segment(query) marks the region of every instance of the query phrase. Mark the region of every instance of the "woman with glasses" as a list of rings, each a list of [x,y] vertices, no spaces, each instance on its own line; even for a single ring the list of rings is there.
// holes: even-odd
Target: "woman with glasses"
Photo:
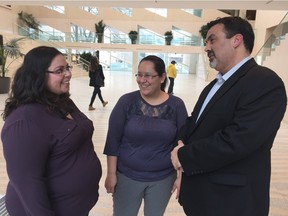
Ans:
[[[170,153],[173,148],[176,138],[177,133],[187,117],[187,111],[183,101],[179,98],[175,96],[167,94],[164,90],[167,78],[163,60],[157,56],[149,55],[140,61],[136,75],[136,80],[139,86],[139,90],[123,95],[119,100],[112,111],[109,121],[109,127],[104,152],[107,156],[107,174],[105,185],[107,192],[113,194],[113,216],[137,216],[142,202],[144,200],[144,216],[163,216],[167,205],[171,196],[171,191],[178,189],[180,182],[170,160]]]
[[[16,71],[10,95],[6,102],[3,117],[5,121],[1,135],[9,180],[6,193],[6,207],[11,216],[39,215],[44,216],[52,215],[63,216],[87,216],[98,199],[98,184],[102,174],[101,165],[93,147],[92,136],[94,128],[92,123],[77,107],[70,98],[69,92],[72,67],[68,65],[63,54],[54,48],[42,46],[33,49],[26,54],[22,66]]]
[[[94,87],[93,93],[89,104],[89,110],[95,110],[95,107],[94,109],[93,104],[98,93],[98,96],[104,108],[108,103],[108,102],[103,99],[101,91],[101,87],[103,87],[105,78],[103,71],[102,66],[99,62],[98,58],[95,56],[94,55],[91,59],[89,67],[89,74],[90,80],[89,85]]]

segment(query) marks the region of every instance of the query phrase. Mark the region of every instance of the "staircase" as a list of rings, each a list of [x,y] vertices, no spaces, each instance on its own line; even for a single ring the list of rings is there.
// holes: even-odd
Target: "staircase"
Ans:
[[[266,57],[266,60],[262,62],[264,63],[262,65],[271,69],[277,73],[280,76],[284,83],[286,87],[286,93],[288,96],[288,54],[287,50],[288,46],[288,34],[286,34],[285,37],[280,37],[282,38],[278,45],[275,47],[273,51],[271,51],[271,55]],[[287,109],[284,117],[284,121],[288,123],[288,112]]]

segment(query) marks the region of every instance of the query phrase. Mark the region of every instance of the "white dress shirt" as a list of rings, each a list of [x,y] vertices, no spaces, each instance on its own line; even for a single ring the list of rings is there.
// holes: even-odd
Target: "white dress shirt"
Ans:
[[[231,69],[226,73],[222,76],[221,72],[219,72],[216,76],[217,81],[211,89],[203,103],[196,121],[197,122],[203,111],[208,103],[214,95],[224,83],[226,81],[245,63],[252,58],[249,56],[245,58]]]

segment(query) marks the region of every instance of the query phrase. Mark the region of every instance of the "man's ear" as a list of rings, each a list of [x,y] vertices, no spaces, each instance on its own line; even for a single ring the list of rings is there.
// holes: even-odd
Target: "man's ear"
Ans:
[[[234,48],[237,48],[241,43],[242,45],[243,39],[243,35],[241,34],[237,34],[235,35],[234,36],[234,41],[233,42]]]

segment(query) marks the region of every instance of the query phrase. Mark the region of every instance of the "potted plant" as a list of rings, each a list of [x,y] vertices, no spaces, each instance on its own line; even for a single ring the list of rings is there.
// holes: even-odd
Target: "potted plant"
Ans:
[[[84,53],[80,54],[81,63],[83,64],[83,68],[87,71],[89,70],[89,64],[91,60],[92,56],[93,55],[89,52],[85,53],[87,52],[82,52]]]
[[[25,54],[21,53],[20,48],[19,41],[27,37],[23,37],[17,38],[11,40],[4,44],[3,43],[3,37],[4,36],[0,35],[0,42],[1,40],[0,49],[0,94],[7,93],[9,92],[10,86],[10,82],[11,78],[6,76],[6,74],[8,71],[9,66],[10,66],[17,58],[25,56],[23,55]],[[8,65],[7,59],[8,57],[12,58],[12,60]]]
[[[136,44],[138,36],[138,32],[136,31],[131,30],[128,34],[130,39],[131,39],[131,44]]]
[[[19,33],[21,33],[21,35],[25,35],[26,36],[31,35],[30,29],[32,29],[35,31],[33,32],[32,32],[32,37],[35,38],[38,34],[40,29],[39,28],[40,25],[38,21],[36,21],[36,18],[31,14],[21,11],[22,12],[18,13],[18,17]],[[36,34],[33,35],[33,34],[34,33]]]
[[[164,35],[165,37],[165,41],[166,45],[171,45],[171,41],[173,40],[173,35],[172,31],[166,31]]]
[[[104,29],[105,31],[106,26],[103,22],[103,20],[100,21],[96,24],[95,25],[96,32],[97,38],[97,42],[99,43],[103,43]]]
[[[202,25],[199,31],[200,34],[203,40],[204,41],[205,41],[208,30],[208,29],[207,25],[203,25],[203,27]],[[204,44],[205,46],[205,42],[203,42]]]

